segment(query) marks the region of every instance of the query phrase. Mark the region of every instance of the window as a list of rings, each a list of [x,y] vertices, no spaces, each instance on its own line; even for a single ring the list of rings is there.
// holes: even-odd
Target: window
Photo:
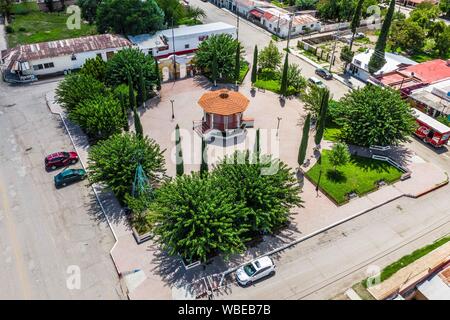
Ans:
[[[54,63],[52,62],[48,63],[44,63],[44,67],[45,69],[52,68],[54,67]]]
[[[314,24],[310,24],[312,25],[309,27],[314,28]]]
[[[40,70],[42,70],[44,68],[42,64],[37,64],[39,65],[34,65],[33,68],[35,71]]]
[[[199,36],[198,40],[199,38],[199,41],[203,41],[207,39],[208,39],[208,35],[202,35],[204,36]]]
[[[101,53],[97,53],[97,57],[102,58],[102,54]]]
[[[188,49],[189,48],[189,44],[185,44],[185,49]]]

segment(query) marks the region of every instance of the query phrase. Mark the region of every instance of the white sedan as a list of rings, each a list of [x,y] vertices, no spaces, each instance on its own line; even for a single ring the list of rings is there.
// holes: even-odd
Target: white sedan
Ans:
[[[239,284],[245,286],[249,286],[255,281],[267,276],[275,275],[275,266],[272,260],[268,257],[264,256],[249,263],[237,269],[236,274],[236,278]]]

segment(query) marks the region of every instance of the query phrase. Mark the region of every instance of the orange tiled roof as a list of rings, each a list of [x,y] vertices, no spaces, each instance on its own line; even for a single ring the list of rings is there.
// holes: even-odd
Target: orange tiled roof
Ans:
[[[238,113],[245,111],[249,104],[249,100],[245,96],[238,92],[227,90],[229,89],[222,89],[215,91],[210,91],[206,93],[199,99],[198,104],[203,108],[205,112],[210,113],[226,116]]]

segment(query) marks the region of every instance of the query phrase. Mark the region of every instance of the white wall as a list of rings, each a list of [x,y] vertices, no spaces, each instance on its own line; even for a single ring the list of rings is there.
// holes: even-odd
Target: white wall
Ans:
[[[39,76],[63,72],[66,70],[72,70],[81,68],[87,59],[94,58],[96,57],[98,53],[102,55],[102,59],[107,62],[106,52],[117,52],[122,48],[116,48],[114,49],[110,49],[95,51],[86,52],[75,54],[76,60],[71,59],[72,55],[68,55],[50,58],[29,61],[31,68],[32,68],[30,73]],[[35,65],[47,63],[51,63],[55,64],[53,68],[34,70],[33,67]]]

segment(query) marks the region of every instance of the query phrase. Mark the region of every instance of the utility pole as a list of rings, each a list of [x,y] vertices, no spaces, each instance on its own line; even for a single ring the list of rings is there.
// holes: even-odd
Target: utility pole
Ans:
[[[238,4],[236,1],[236,10],[237,24],[236,22],[237,26],[236,35],[236,40],[239,41],[239,17]]]
[[[174,82],[176,79],[176,54],[175,45],[174,28],[174,19],[172,16],[172,37],[173,55],[173,62],[174,72],[173,76],[174,78]]]
[[[295,15],[295,13],[291,13],[290,16],[289,27],[287,41],[287,45],[286,50],[288,54],[289,51],[289,45],[291,34],[292,25],[293,19]]]
[[[276,31],[279,36],[280,34],[280,26],[281,12],[278,16],[277,27]]]
[[[340,33],[341,22],[339,22],[338,29],[335,36],[335,41],[334,41],[332,53],[330,61],[329,72],[331,72],[332,64],[335,56],[335,52],[338,38]]]

